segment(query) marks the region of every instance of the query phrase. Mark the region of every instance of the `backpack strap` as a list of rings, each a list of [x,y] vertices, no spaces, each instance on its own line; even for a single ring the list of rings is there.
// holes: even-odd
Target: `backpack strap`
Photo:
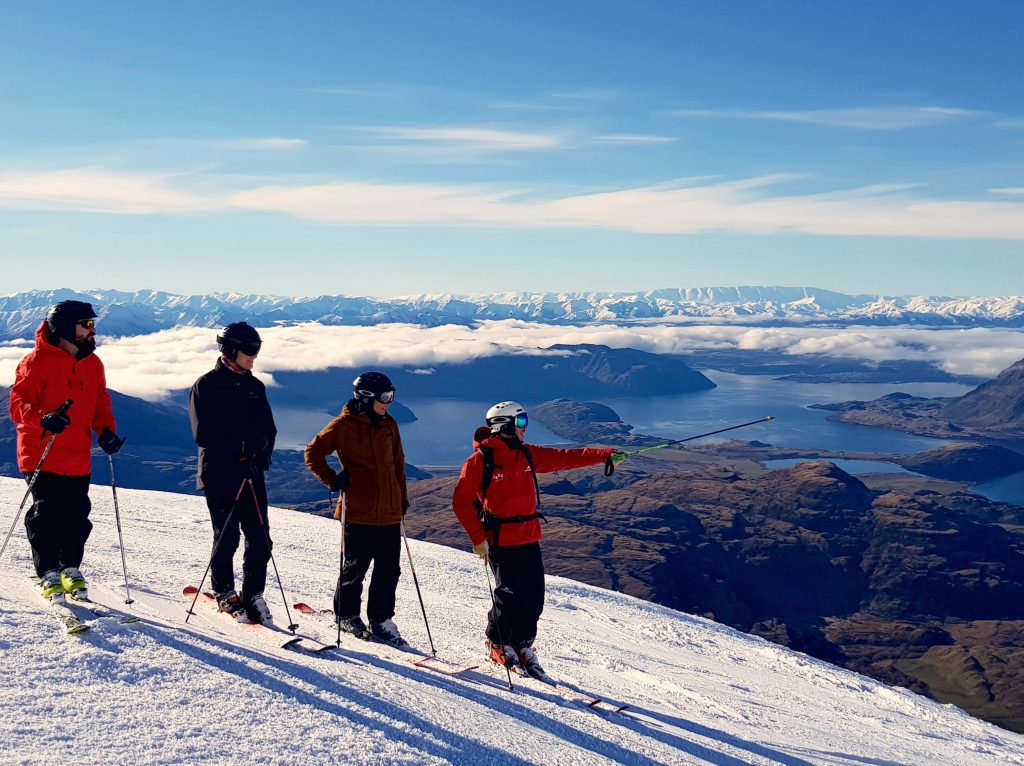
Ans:
[[[546,517],[538,511],[532,514],[509,517],[499,517],[489,512],[484,508],[483,503],[492,480],[495,467],[494,457],[492,448],[481,445],[478,450],[483,460],[483,465],[480,494],[473,501],[479,518],[485,529],[493,532],[493,547],[498,547],[498,541],[501,525],[509,523],[523,523],[537,519],[547,521]],[[532,456],[526,446],[519,442],[517,446],[513,447],[522,451],[529,465],[535,488],[538,510],[540,505],[539,485],[536,476]]]

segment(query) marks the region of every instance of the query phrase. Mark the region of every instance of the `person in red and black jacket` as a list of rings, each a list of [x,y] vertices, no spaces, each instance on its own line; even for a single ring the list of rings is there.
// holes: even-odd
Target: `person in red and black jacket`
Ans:
[[[474,445],[478,450],[465,461],[455,489],[452,504],[456,516],[469,535],[475,553],[488,562],[495,576],[494,604],[488,615],[486,634],[491,659],[498,664],[535,675],[544,675],[533,646],[544,603],[544,569],[540,546],[542,534],[538,509],[539,491],[535,474],[603,464],[613,456],[613,449],[557,449],[522,443],[528,423],[527,411],[517,402],[501,402],[490,408],[486,416],[488,429],[478,429]]]
[[[41,581],[44,597],[53,602],[62,602],[66,592],[81,598],[87,597],[86,582],[80,570],[86,542],[91,532],[89,489],[91,470],[92,431],[99,435],[99,445],[108,454],[116,453],[124,442],[115,433],[116,426],[102,362],[95,354],[96,314],[90,303],[68,300],[54,305],[36,332],[36,348],[19,363],[10,393],[10,415],[17,428],[17,457],[19,469],[29,479],[37,469],[52,436],[52,446],[31,490],[34,503],[24,519],[35,569]],[[69,399],[73,402],[65,412],[60,407]]]

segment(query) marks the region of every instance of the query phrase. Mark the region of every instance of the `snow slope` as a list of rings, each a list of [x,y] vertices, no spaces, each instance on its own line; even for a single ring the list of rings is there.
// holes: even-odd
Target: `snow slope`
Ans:
[[[903,690],[895,689],[711,622],[617,594],[552,576],[537,647],[551,675],[629,708],[625,713],[588,709],[535,681],[517,679],[514,692],[489,665],[458,679],[412,667],[409,655],[391,648],[347,639],[339,652],[316,656],[279,648],[247,633],[211,610],[199,611],[187,626],[181,589],[202,577],[211,540],[207,512],[200,497],[144,491],[120,491],[119,498],[138,625],[101,621],[84,636],[65,636],[30,582],[28,544],[19,528],[0,566],[0,764],[324,764],[715,764],[985,766],[1024,764],[1024,738]],[[489,601],[482,565],[472,554],[412,540],[411,546],[438,654],[457,662],[482,660],[482,624]],[[276,561],[291,601],[328,605],[337,569],[337,522],[272,508]],[[97,599],[115,608],[123,599],[121,567],[109,487],[92,487],[94,530],[84,566]],[[405,557],[396,621],[413,645],[427,649],[427,638]],[[24,492],[24,482],[0,478],[0,531],[6,534]],[[299,630],[329,639],[330,628],[307,620]],[[279,590],[267,591],[279,623],[285,623]]]

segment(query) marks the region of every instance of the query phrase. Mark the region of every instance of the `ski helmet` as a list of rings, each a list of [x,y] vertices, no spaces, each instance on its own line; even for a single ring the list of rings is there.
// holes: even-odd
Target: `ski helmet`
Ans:
[[[95,312],[91,304],[75,300],[65,300],[56,304],[49,310],[46,321],[51,334],[74,343],[76,335],[75,327],[77,323],[87,320],[94,319],[98,316]]]
[[[239,351],[248,356],[257,356],[261,348],[262,342],[257,331],[245,322],[235,322],[227,325],[216,338],[220,350],[224,357],[230,360],[235,360]]]
[[[504,433],[514,437],[516,428],[526,428],[528,424],[528,414],[522,405],[513,401],[504,401],[494,405],[486,412],[486,421],[491,430],[492,434]]]
[[[367,371],[357,377],[353,382],[353,396],[368,407],[376,400],[384,404],[390,404],[394,399],[396,389],[388,376],[380,372],[372,371]]]

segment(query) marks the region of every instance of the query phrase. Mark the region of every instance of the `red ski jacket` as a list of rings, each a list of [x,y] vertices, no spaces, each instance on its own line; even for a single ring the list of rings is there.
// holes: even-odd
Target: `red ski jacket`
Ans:
[[[67,413],[71,423],[55,439],[43,467],[46,472],[70,476],[89,475],[91,471],[92,430],[99,434],[106,428],[116,432],[116,426],[102,362],[94,353],[81,360],[51,343],[49,330],[45,320],[36,332],[36,347],[18,364],[14,383],[10,391],[10,417],[17,427],[17,456],[19,469],[25,474],[35,471],[51,434],[43,432],[40,421],[43,415],[54,411],[69,398],[74,401]]]
[[[498,436],[475,442],[475,446],[493,449],[494,467],[490,484],[483,499],[483,507],[486,512],[500,518],[534,515],[538,509],[534,480],[526,457],[521,450],[509,447],[506,440]],[[487,538],[489,545],[494,545],[494,532],[485,529],[473,502],[480,500],[483,476],[484,458],[479,449],[464,462],[454,493],[452,504],[455,513],[475,546]],[[534,445],[523,445],[529,450],[537,474],[602,464],[612,453],[612,449],[583,448],[579,449],[557,449]],[[541,540],[542,533],[539,519],[501,523],[498,534],[501,547],[530,544]]]

